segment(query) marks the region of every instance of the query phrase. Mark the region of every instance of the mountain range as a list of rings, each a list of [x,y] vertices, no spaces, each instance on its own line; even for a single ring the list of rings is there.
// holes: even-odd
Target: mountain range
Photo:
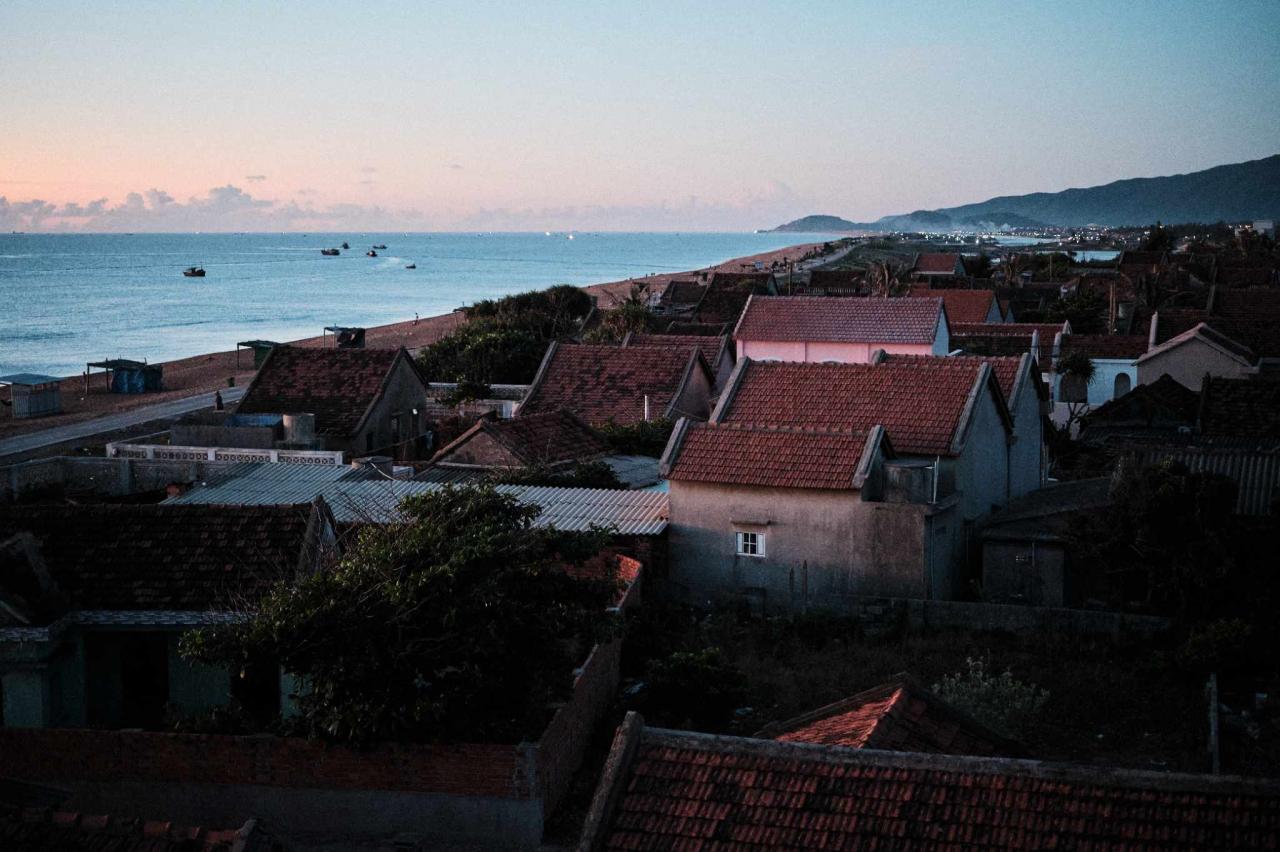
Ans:
[[[1121,180],[1094,187],[1069,189],[1058,192],[996,197],[978,203],[883,217],[873,222],[856,222],[830,215],[806,216],[773,229],[781,232],[850,231],[917,231],[990,230],[1018,227],[1106,225],[1111,226],[1138,226],[1160,221],[1167,223],[1239,221],[1280,216],[1280,154],[1261,159],[1220,166],[1188,174]]]

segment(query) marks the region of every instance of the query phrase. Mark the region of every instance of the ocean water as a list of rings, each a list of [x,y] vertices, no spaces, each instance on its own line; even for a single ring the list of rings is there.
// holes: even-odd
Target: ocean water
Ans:
[[[702,267],[786,246],[829,239],[831,235],[722,233],[574,233],[572,240],[566,233],[438,234],[0,234],[0,302],[5,320],[0,327],[0,375],[18,372],[78,375],[87,361],[118,357],[161,361],[234,348],[236,341],[252,339],[290,340],[319,335],[325,325],[370,326],[445,313],[478,300],[560,284],[582,285]],[[339,257],[321,257],[320,248],[336,247],[345,239],[352,246]],[[196,264],[207,269],[205,278],[184,278],[181,270]],[[364,256],[372,244],[387,244],[376,259]]]

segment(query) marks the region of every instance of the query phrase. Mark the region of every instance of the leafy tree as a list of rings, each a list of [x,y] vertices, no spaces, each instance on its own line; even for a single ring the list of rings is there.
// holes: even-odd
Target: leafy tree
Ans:
[[[1069,320],[1073,334],[1091,334],[1104,333],[1106,326],[1107,299],[1098,291],[1089,289],[1082,291],[1078,287],[1076,292],[1051,304],[1045,312],[1045,321],[1055,323]]]
[[[1164,226],[1158,220],[1148,233],[1141,243],[1140,249],[1144,251],[1168,251],[1173,248],[1174,236],[1172,230]]]
[[[1059,382],[1060,394],[1068,406],[1068,420],[1066,426],[1067,435],[1071,435],[1074,426],[1088,409],[1087,390],[1094,377],[1096,369],[1091,359],[1083,352],[1075,351],[1061,358],[1057,366],[1060,378]]]
[[[568,534],[531,525],[538,509],[522,505],[488,487],[444,489],[405,500],[403,523],[364,528],[353,547],[334,565],[272,589],[242,623],[197,631],[184,636],[184,653],[199,660],[238,668],[244,660],[270,657],[306,684],[293,730],[307,735],[355,744],[386,740],[513,742],[539,733],[548,718],[548,705],[570,694],[573,670],[592,643],[607,636],[613,625],[604,608],[617,588],[612,584],[571,578],[561,566],[596,554],[605,540],[602,533]]]

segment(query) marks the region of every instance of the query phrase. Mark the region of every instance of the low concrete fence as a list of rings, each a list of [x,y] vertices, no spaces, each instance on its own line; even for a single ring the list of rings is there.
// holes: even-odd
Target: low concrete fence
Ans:
[[[342,451],[286,450],[251,448],[235,448],[119,443],[106,444],[106,457],[119,458],[176,461],[245,462],[323,465],[340,465],[344,464]]]
[[[1125,636],[1146,637],[1159,635],[1170,629],[1171,621],[1161,617],[1104,611],[956,601],[846,596],[828,596],[809,600],[809,610],[826,609],[858,618],[869,633],[890,632],[904,626],[918,630],[961,630],[981,632],[1004,632],[1019,635],[1068,635],[1121,637]]]

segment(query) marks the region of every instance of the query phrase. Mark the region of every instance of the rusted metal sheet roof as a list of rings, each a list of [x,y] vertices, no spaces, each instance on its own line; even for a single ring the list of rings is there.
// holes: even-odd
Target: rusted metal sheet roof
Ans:
[[[1132,454],[1139,463],[1145,466],[1168,460],[1184,464],[1190,471],[1222,474],[1236,482],[1238,489],[1235,513],[1245,515],[1267,515],[1280,487],[1280,450],[1262,450],[1192,447],[1157,447],[1133,450]]]

